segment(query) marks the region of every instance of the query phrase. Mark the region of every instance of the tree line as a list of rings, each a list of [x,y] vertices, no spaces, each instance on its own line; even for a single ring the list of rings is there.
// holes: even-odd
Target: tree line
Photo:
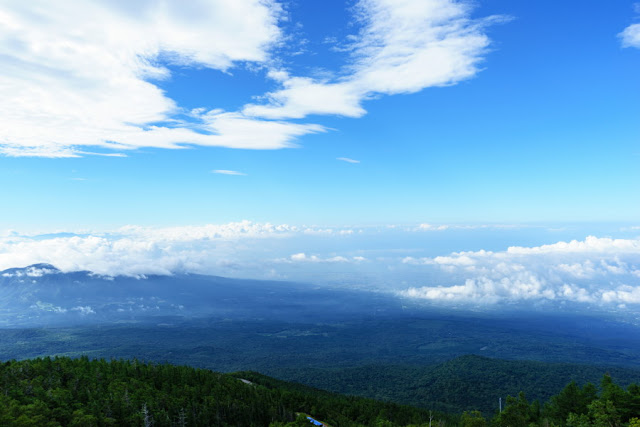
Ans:
[[[165,364],[142,363],[136,360],[113,360],[58,357],[0,363],[0,426],[42,426],[47,427],[70,426],[180,426],[312,426],[306,417],[310,415],[330,426],[433,427],[453,426],[470,427],[628,427],[640,427],[640,386],[632,384],[623,389],[605,374],[598,388],[590,382],[582,386],[572,382],[542,405],[539,401],[529,402],[523,393],[506,399],[503,410],[485,418],[481,411],[467,411],[461,414],[447,414],[409,406],[332,393],[272,378],[253,372],[222,374],[203,369]]]

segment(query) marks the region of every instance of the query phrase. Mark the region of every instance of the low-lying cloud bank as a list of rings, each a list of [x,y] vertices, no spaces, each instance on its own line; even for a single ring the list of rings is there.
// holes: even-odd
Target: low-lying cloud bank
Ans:
[[[327,233],[323,229],[242,221],[225,224],[160,228],[129,226],[107,233],[73,234],[63,233],[40,236],[24,236],[13,233],[0,239],[0,269],[24,266],[37,263],[47,263],[55,266],[63,272],[85,270],[108,276],[122,275],[133,276],[152,274],[166,275],[185,272],[200,273],[218,273],[226,268],[232,268],[241,257],[241,252],[252,253],[252,243],[257,240],[276,239],[297,234]]]
[[[565,301],[596,304],[640,304],[640,239],[615,239],[590,236],[582,241],[561,242],[535,247],[511,247],[501,252],[484,251],[460,252],[429,258],[405,258],[402,263],[435,267],[452,276],[461,278],[449,286],[433,286],[413,287],[401,292],[403,296],[436,301],[452,301],[479,304],[526,301]]]
[[[522,241],[523,230],[501,226],[493,229],[482,226],[473,226],[335,227],[300,226],[242,221],[226,224],[157,228],[127,226],[111,232],[78,234],[66,233],[29,236],[9,232],[0,238],[0,270],[40,263],[52,264],[63,272],[86,270],[105,276],[192,273],[263,279],[271,278],[392,290],[405,297],[445,304],[487,306],[516,303],[532,304],[559,304],[570,303],[617,308],[634,307],[640,303],[640,238],[626,233],[624,238],[590,236],[580,240],[557,241],[548,245],[512,246],[504,250],[479,250],[447,253],[443,250],[425,249],[464,235],[469,237],[464,245],[469,245],[473,235],[492,236],[508,233]]]

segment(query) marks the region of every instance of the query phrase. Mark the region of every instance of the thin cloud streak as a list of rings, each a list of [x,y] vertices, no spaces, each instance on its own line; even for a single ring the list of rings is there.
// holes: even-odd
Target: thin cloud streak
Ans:
[[[229,170],[212,170],[212,173],[217,174],[229,175],[242,176],[246,176],[246,173],[241,172],[237,171]]]
[[[359,164],[360,162],[361,161],[349,158],[343,157],[338,157],[337,160],[349,163],[355,164]]]

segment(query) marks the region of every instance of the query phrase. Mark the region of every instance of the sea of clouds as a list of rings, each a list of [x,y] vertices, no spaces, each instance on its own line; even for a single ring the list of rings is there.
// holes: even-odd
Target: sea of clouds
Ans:
[[[190,273],[264,279],[280,279],[365,288],[391,290],[405,297],[442,304],[498,305],[504,303],[564,302],[622,308],[640,304],[640,240],[637,229],[628,228],[623,237],[599,237],[588,235],[580,239],[560,240],[538,245],[513,245],[500,242],[491,244],[488,236],[509,236],[511,241],[525,240],[526,227],[438,225],[368,227],[331,227],[280,225],[243,221],[224,224],[159,228],[129,226],[106,232],[60,233],[29,235],[6,231],[0,239],[0,270],[47,262],[64,272],[86,270],[105,276],[139,276],[157,274],[164,275]],[[491,249],[449,251],[453,239],[460,248],[479,245],[478,240],[487,242]],[[554,232],[546,232],[544,240],[554,239]]]

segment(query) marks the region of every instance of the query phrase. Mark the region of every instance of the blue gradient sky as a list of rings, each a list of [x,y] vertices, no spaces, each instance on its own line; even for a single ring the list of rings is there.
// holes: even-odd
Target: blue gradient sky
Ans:
[[[366,114],[358,118],[332,114],[313,114],[290,122],[321,124],[327,131],[295,138],[296,147],[271,150],[252,150],[194,145],[182,150],[142,147],[124,152],[127,157],[104,157],[84,154],[71,158],[0,156],[0,183],[3,206],[0,227],[6,229],[101,229],[131,224],[160,226],[217,223],[247,219],[260,222],[339,225],[437,222],[458,223],[513,223],[587,221],[634,221],[640,216],[640,145],[640,49],[623,47],[619,33],[639,19],[631,1],[521,2],[488,0],[476,2],[467,19],[501,15],[503,20],[486,25],[481,31],[491,39],[474,75],[443,87],[425,87],[412,94],[376,94],[361,102]],[[356,34],[365,24],[354,20],[354,2],[284,2],[286,18],[278,23],[286,43],[266,49],[272,62],[238,61],[223,71],[200,64],[165,64],[171,76],[150,80],[182,109],[202,108],[235,111],[269,91],[278,90],[279,83],[265,77],[273,62],[292,75],[311,77],[340,72],[349,62],[349,52],[331,51],[350,34]],[[213,170],[234,170],[246,175],[215,174]],[[107,152],[112,150],[93,147],[81,150]],[[354,164],[336,159],[343,157],[360,161]]]

